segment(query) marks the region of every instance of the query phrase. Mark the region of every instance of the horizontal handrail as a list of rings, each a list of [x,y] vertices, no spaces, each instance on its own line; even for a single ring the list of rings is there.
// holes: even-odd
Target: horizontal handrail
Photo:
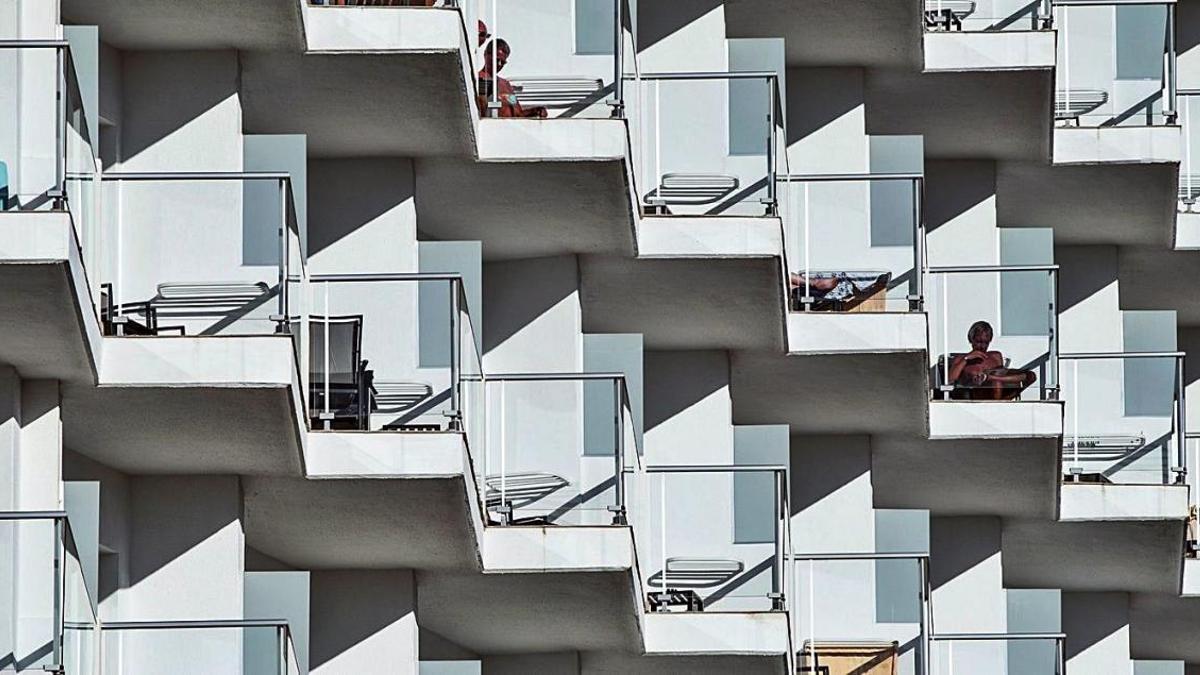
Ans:
[[[926,270],[932,274],[1007,272],[1057,271],[1061,268],[1056,264],[1046,264],[1044,265],[998,265],[976,266],[947,266],[930,267]]]
[[[876,553],[829,553],[799,554],[793,553],[788,556],[792,561],[826,561],[881,560],[910,559],[917,560],[930,558],[929,552],[878,552]]]
[[[781,174],[777,176],[777,180],[788,182],[846,182],[860,180],[903,180],[907,181],[924,180],[924,175],[920,173],[871,173],[814,174]]]
[[[645,473],[740,473],[771,472],[776,473],[787,472],[788,467],[780,465],[688,465],[668,466],[645,466]]]
[[[64,511],[4,511],[0,513],[0,521],[7,520],[54,520],[67,518],[68,514]]]
[[[714,71],[700,71],[696,72],[677,72],[643,73],[637,76],[627,74],[623,79],[633,80],[637,79],[644,80],[702,80],[725,79],[778,79],[778,74],[773,71],[734,71],[730,72]]]
[[[1165,351],[1163,352],[1098,352],[1076,353],[1060,353],[1059,358],[1065,360],[1106,360],[1125,359],[1148,358],[1184,358],[1185,352],[1176,351],[1172,352]]]
[[[1052,5],[1057,6],[1077,5],[1084,6],[1103,6],[1126,5],[1165,5],[1176,4],[1176,0],[1052,0]]]
[[[286,172],[241,172],[201,171],[199,172],[107,172],[101,174],[101,181],[166,181],[170,180],[187,181],[218,180],[276,180],[291,181],[291,174]]]
[[[69,48],[69,42],[65,40],[51,40],[45,39],[15,40],[7,39],[5,40],[0,40],[0,49],[10,49],[27,48],[31,49],[46,48]]]
[[[508,373],[477,375],[464,375],[463,379],[475,381],[487,380],[504,381],[560,381],[583,380],[625,380],[625,374],[617,372],[583,372],[577,373],[565,372],[563,373]]]
[[[160,630],[183,629],[236,628],[279,627],[289,627],[288,621],[281,619],[213,619],[205,620],[128,621],[103,622],[101,627],[105,630]]]
[[[412,273],[390,273],[336,274],[312,275],[308,278],[311,283],[324,282],[359,282],[418,281],[463,281],[463,275],[458,273],[430,273],[414,272]]]
[[[1054,633],[1050,632],[1044,633],[1029,632],[1027,633],[958,633],[930,634],[929,639],[933,641],[985,641],[1008,640],[1039,640],[1048,639],[1063,640],[1067,637],[1065,633]]]

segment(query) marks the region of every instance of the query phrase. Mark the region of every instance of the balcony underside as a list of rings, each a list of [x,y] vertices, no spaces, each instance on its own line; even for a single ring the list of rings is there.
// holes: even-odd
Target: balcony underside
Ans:
[[[778,258],[631,258],[611,256],[582,256],[580,262],[584,332],[593,333],[643,333],[646,349],[753,349],[783,351],[783,304],[780,287],[780,264]]]
[[[878,354],[874,353],[830,355],[787,355],[762,351],[736,351],[731,354],[731,388],[734,422],[738,424],[790,424],[792,433],[813,434],[870,434],[893,433],[920,435],[926,434],[926,355],[920,352]]]
[[[63,429],[65,446],[121,471],[133,474],[191,474],[299,475],[301,471],[300,408],[291,340],[285,337],[259,336],[252,337],[144,338],[105,338],[99,386],[69,384],[63,388]]]
[[[416,162],[417,217],[421,236],[437,240],[482,240],[484,260],[514,259],[580,253],[633,254],[633,229],[625,170],[621,161],[478,162],[467,158],[426,158]],[[547,129],[571,121],[540,123]]]
[[[187,2],[163,2],[159,0],[123,0],[119,2],[97,2],[93,0],[61,0],[61,12],[65,23],[100,26],[104,41],[122,49],[144,50],[239,49],[301,49],[302,45],[299,0],[191,0]]]
[[[467,157],[475,155],[475,135],[467,96],[469,91],[458,50],[420,53],[303,53],[296,51],[248,52],[240,54],[241,76],[240,92],[244,132],[259,134],[306,134],[309,157],[332,157],[457,155]]]
[[[379,568],[437,569],[442,568],[478,569],[479,557],[474,545],[462,475],[456,478],[330,479],[313,480],[299,477],[249,477],[244,479],[245,509],[244,524],[247,544],[298,569]]]
[[[785,39],[786,57],[788,66],[851,66],[920,68],[920,47],[922,20],[918,3],[889,0],[820,0],[805,3],[801,10],[793,0],[727,0],[724,4],[727,35],[732,38],[781,37]],[[721,7],[720,3],[690,3],[702,8]],[[647,9],[638,14],[645,27]]]
[[[866,92],[867,134],[923,134],[926,159],[985,159],[1048,162],[1050,157],[1052,71],[1044,70],[950,73],[923,73],[912,70],[868,70],[865,82]]]
[[[1200,326],[1200,296],[1185,289],[1195,289],[1200,282],[1200,266],[1193,251],[1174,251],[1158,246],[1139,247],[1124,247],[1119,252],[1119,272],[1122,309],[1137,310],[1158,310],[1169,308],[1177,312],[1177,321],[1180,326]]]
[[[567,572],[540,574],[511,573],[499,574],[455,573],[440,571],[418,571],[418,613],[423,626],[477,653],[499,654],[577,650],[639,650],[641,642],[632,578],[628,570],[603,572]]]
[[[1097,521],[1059,522],[1041,520],[1009,519],[1004,521],[1002,532],[1002,547],[1004,559],[1004,585],[1008,588],[1059,588],[1066,591],[1114,591],[1156,593],[1178,593],[1179,588],[1184,525],[1183,520]]]
[[[1130,648],[1132,657],[1140,659],[1176,659],[1194,663],[1200,662],[1200,643],[1195,636],[1195,627],[1200,624],[1200,597],[1180,597],[1175,593],[1134,593],[1130,600]]]
[[[70,215],[65,212],[0,212],[0,312],[0,363],[14,366],[22,377],[57,379],[70,382],[94,383],[100,342],[99,327],[88,292],[85,272]]]
[[[873,437],[871,444],[873,496],[875,508],[928,509],[932,516],[962,516],[991,515],[1007,517],[1052,519],[1057,512],[1060,446],[1057,439],[941,440],[886,435]]]
[[[1176,206],[1176,175],[1179,167],[1170,163],[1103,165],[1060,166],[1029,162],[1000,162],[997,166],[996,185],[997,219],[1009,227],[1052,225],[1056,245],[1149,245],[1165,249],[1172,248]]]

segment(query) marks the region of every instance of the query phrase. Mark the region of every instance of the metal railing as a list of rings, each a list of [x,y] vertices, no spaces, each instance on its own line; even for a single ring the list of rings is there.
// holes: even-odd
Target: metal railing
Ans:
[[[928,673],[930,647],[928,642],[932,621],[931,598],[929,582],[929,554],[925,552],[892,552],[856,553],[793,553],[787,557],[792,562],[793,584],[792,618],[794,639],[802,640],[800,672],[822,673],[822,649],[831,643],[842,644],[855,643],[866,645],[871,637],[898,642],[899,632],[893,627],[897,624],[916,624],[915,648],[917,673]],[[854,613],[853,603],[840,591],[818,612],[818,566],[823,563],[827,566],[873,565],[862,569],[863,580],[859,588],[872,588],[869,577],[877,578],[882,574],[915,574],[915,607],[909,607],[910,613],[899,618],[915,620],[901,621],[893,617],[887,622],[889,627],[866,631],[858,626],[834,629],[850,632],[845,634],[823,632],[826,615],[830,615],[827,623],[836,625]],[[864,613],[877,621],[874,595]],[[911,563],[915,570],[906,571],[898,567],[881,569],[881,565],[907,566]],[[807,572],[807,583],[802,583],[800,579],[802,569]],[[903,648],[896,644],[897,653]]]
[[[53,143],[54,170],[49,189],[39,193],[26,193],[22,188],[32,181],[22,179],[24,158],[16,156],[16,172],[15,190],[13,174],[7,176],[8,184],[0,187],[8,190],[0,204],[0,211],[10,208],[23,209],[38,209],[49,200],[60,210],[65,204],[77,222],[77,229],[82,237],[87,229],[81,225],[91,216],[70,203],[69,181],[90,181],[96,173],[96,139],[92,139],[89,125],[69,44],[66,40],[0,40],[0,54],[16,53],[20,57],[29,52],[54,51],[54,82],[53,99],[47,89],[45,104],[56,108],[53,115],[54,133],[53,139],[45,139],[47,148]],[[27,67],[36,71],[41,63],[19,63],[20,68]],[[13,110],[10,119],[19,120],[22,114]],[[38,153],[34,156],[41,158],[51,153]],[[34,169],[30,172],[41,174]]]
[[[1177,93],[1183,146],[1178,187],[1178,212],[1195,213],[1200,194],[1200,173],[1195,162],[1200,161],[1200,89],[1180,89]]]
[[[1185,374],[1183,352],[1064,353],[1059,356],[1064,363],[1063,398],[1067,402],[1063,444],[1067,475],[1076,481],[1091,476],[1106,482],[1169,483],[1184,484],[1187,476]],[[1091,373],[1079,374],[1083,363],[1098,364]],[[1136,477],[1149,476],[1152,480],[1124,480],[1122,473]],[[1151,468],[1138,468],[1138,461]]]
[[[582,44],[589,32],[583,29],[588,17],[553,11],[538,0],[481,0],[479,18],[487,24],[489,34],[479,53],[480,63],[474,74],[478,105],[483,117],[583,117],[596,107],[608,105],[607,117],[622,118],[625,112],[624,81],[627,53],[630,61],[636,60],[631,11],[628,0],[611,0],[611,16],[605,21],[612,30],[612,38],[595,43]],[[568,52],[547,54],[543,49],[552,43],[543,38],[548,30],[566,37],[562,42],[576,41]],[[500,92],[502,80],[512,87],[506,95]],[[502,40],[513,56],[500,54]],[[494,73],[488,72],[489,64],[502,64]],[[574,26],[557,23],[574,20]],[[510,58],[506,69],[501,60]]]
[[[91,666],[94,655],[95,637],[100,628],[95,599],[91,596],[84,579],[82,565],[66,511],[0,511],[0,533],[10,536],[13,551],[21,550],[21,555],[12,558],[8,571],[12,576],[13,591],[5,595],[16,600],[19,587],[21,601],[12,607],[14,619],[36,617],[49,608],[51,623],[45,629],[51,662],[45,663],[40,655],[46,644],[28,644],[28,654],[19,653],[26,649],[16,643],[16,633],[0,636],[7,645],[0,645],[0,654],[10,650],[14,662],[10,666],[18,670],[39,668],[51,671],[74,673]],[[39,603],[36,590],[39,584],[48,582],[46,596]],[[46,560],[38,560],[41,553],[49,554]],[[37,524],[48,524],[46,533]],[[8,669],[0,658],[0,670]],[[36,630],[22,636],[36,635]]]
[[[641,567],[649,611],[783,611],[789,609],[790,580],[786,574],[786,553],[791,545],[789,489],[786,466],[764,465],[683,465],[645,467],[639,502],[642,508],[631,514],[640,541]]]
[[[1117,126],[1145,126],[1176,123],[1177,66],[1176,62],[1175,3],[1150,0],[1053,0],[1058,37],[1058,60],[1055,107],[1055,121],[1060,125],[1098,127]],[[1162,8],[1162,28],[1151,28],[1150,35],[1163,35],[1161,42],[1146,35],[1133,35],[1124,40],[1118,38],[1123,11],[1128,25],[1144,29],[1147,16],[1133,17],[1128,12],[1146,12],[1153,7]],[[1112,30],[1111,48],[1104,53],[1074,52],[1073,42],[1082,38],[1089,45],[1096,44],[1095,35],[1109,26]],[[1121,73],[1122,65],[1132,72]],[[1159,18],[1148,16],[1156,23]]]
[[[314,429],[350,429],[368,431],[424,431],[447,430],[467,432],[469,444],[475,437],[474,428],[463,423],[464,375],[482,375],[479,335],[471,319],[462,274],[453,273],[393,273],[389,274],[337,274],[313,275],[310,280],[308,355],[310,426]]]
[[[630,401],[623,373],[505,373],[463,377],[467,382],[480,382],[483,408],[468,412],[483,417],[482,446],[473,446],[479,488],[490,521],[501,526],[564,524],[578,525],[627,524],[625,472],[630,447],[637,456]]]
[[[290,174],[278,172],[115,172],[102,174],[108,200],[105,240],[116,245],[99,272],[106,288],[100,314],[107,333],[115,335],[161,336],[168,333],[208,335],[286,333],[299,312],[295,298],[307,272]],[[175,319],[175,325],[160,325],[162,319]],[[133,186],[150,185],[144,192]],[[256,327],[268,323],[269,331]]]
[[[1006,653],[1002,658],[994,648],[982,654],[967,654],[979,659],[976,663],[996,664],[998,659],[1005,659],[1000,663],[1007,663],[1008,671],[1031,675],[1066,675],[1065,650],[1066,634],[1058,632],[1016,632],[1012,633],[961,633],[933,634],[929,636],[930,642],[947,645],[945,655],[934,647],[930,675],[965,675],[975,671],[969,664],[963,667],[955,663],[954,644],[962,642],[971,643],[1005,643]],[[1031,642],[1051,642],[1054,650],[1044,655],[1035,650],[1027,650],[1022,654],[1013,654],[1011,643],[1026,643]],[[1023,661],[1014,669],[1013,660]]]
[[[0,114],[21,132],[8,147],[14,154],[10,156],[0,154],[0,211],[52,209],[69,213],[82,254],[85,269],[97,268],[100,237],[97,211],[98,139],[92,138],[93,120],[89,120],[69,44],[66,40],[0,40],[0,59],[13,59],[4,72],[20,74],[21,83],[0,81],[0,86],[21,94],[8,100],[10,108]],[[99,288],[88,281],[94,300],[98,298]],[[38,86],[45,87],[39,96]]]
[[[777,179],[780,91],[776,72],[725,72],[636,73],[625,77],[633,82],[635,93],[630,102],[636,109],[630,118],[635,168],[640,176],[639,201],[645,213],[693,215],[749,215],[750,211],[741,207],[752,201],[762,206],[768,216],[778,214]],[[718,138],[710,143],[698,142],[697,138],[711,138],[713,134],[731,134],[729,139]],[[679,124],[672,123],[672,114],[679,118]],[[697,132],[706,123],[711,129]]]
[[[206,639],[213,640],[211,634],[238,632],[224,649],[217,639],[217,652],[186,649],[187,644],[172,640],[166,645],[152,646],[151,641],[158,638],[140,637],[139,649],[133,658],[137,660],[146,659],[139,667],[146,673],[158,668],[169,669],[172,661],[179,658],[174,668],[181,668],[186,664],[193,667],[207,654],[219,662],[210,664],[211,668],[234,668],[239,672],[270,673],[281,675],[297,675],[300,671],[289,623],[282,619],[217,619],[213,620],[145,621],[111,621],[102,623],[101,634],[105,637],[101,642],[103,652],[108,652],[108,639],[125,635],[143,633],[162,634],[166,633],[209,634]],[[106,664],[109,658],[107,654],[101,654]],[[259,632],[268,640],[260,639]]]
[[[1047,30],[1053,28],[1053,14],[1050,0],[917,0],[921,3],[924,29],[929,32],[981,32]]]
[[[776,178],[786,188],[784,215],[785,242],[789,251],[789,269],[796,270],[789,280],[791,310],[797,311],[890,311],[889,294],[899,288],[903,311],[920,311],[924,305],[924,280],[921,272],[925,264],[924,176],[918,173],[866,173],[862,174],[783,174]]]
[[[982,319],[992,319],[993,347],[1001,347],[1000,351],[1019,354],[1021,369],[1031,372],[1036,369],[1040,400],[1056,400],[1059,392],[1058,313],[1057,287],[1059,266],[1054,264],[1035,265],[947,266],[930,267],[925,271],[930,277],[929,289],[935,300],[929,303],[931,342],[936,334],[938,347],[932,348],[934,392],[942,398],[979,398],[996,389],[984,383],[978,396],[971,394],[977,386],[948,381],[955,354],[950,345],[961,344],[963,355],[971,351],[967,338],[968,329]],[[1007,293],[1030,296],[1028,310],[1015,314],[1004,311],[1003,295]],[[998,389],[997,397],[1019,396],[1024,385]],[[959,291],[959,284],[951,285],[951,277],[966,276],[973,282],[963,281],[960,297],[952,299],[951,294]],[[956,299],[969,307],[958,312]],[[951,342],[957,335],[959,342]]]

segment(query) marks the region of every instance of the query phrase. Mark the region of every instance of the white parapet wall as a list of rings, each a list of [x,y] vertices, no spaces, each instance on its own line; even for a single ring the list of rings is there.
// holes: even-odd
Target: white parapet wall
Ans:
[[[425,51],[457,51],[462,41],[462,20],[456,11],[426,11],[420,8],[402,9],[398,8],[311,6],[308,0],[297,0],[300,4],[307,48],[311,51],[369,51],[388,50],[420,52]]]
[[[1063,432],[1063,410],[1061,402],[1047,401],[932,401],[929,407],[929,426],[931,439],[989,439],[1012,438],[1051,438],[1061,436]]]
[[[1059,127],[1054,130],[1053,161],[1055,165],[1117,163],[1177,163],[1181,161],[1182,141],[1180,126],[1131,126],[1127,127]]]
[[[979,71],[1048,69],[1056,66],[1055,33],[1051,31],[1002,31],[988,32],[952,31],[948,32],[925,32],[923,40],[925,59],[925,71],[930,72]]]
[[[1143,485],[1070,484],[1062,486],[1061,521],[1085,521],[1098,520],[1109,521],[1132,520],[1184,520],[1188,515],[1188,487],[1181,485]]]
[[[919,313],[850,313],[794,312],[788,314],[788,353],[793,354],[884,353],[924,351],[927,347],[926,315]]]
[[[479,159],[485,161],[589,161],[622,160],[627,157],[627,136],[624,121],[612,119],[575,119],[550,121],[534,119],[482,119],[479,125]]]

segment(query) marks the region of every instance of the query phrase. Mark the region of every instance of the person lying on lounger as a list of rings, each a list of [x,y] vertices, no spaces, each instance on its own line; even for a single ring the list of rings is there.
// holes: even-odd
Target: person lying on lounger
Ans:
[[[794,308],[799,309],[806,295],[813,298],[812,310],[833,310],[837,311],[850,309],[875,293],[886,290],[890,275],[886,273],[865,272],[812,272],[807,276],[794,272],[790,276]]]
[[[497,88],[497,99],[500,105],[498,116],[502,118],[546,118],[548,113],[544,106],[525,108],[518,101],[515,90],[509,81],[497,75],[504,67],[511,52],[508,42],[498,38],[484,47],[484,66],[478,74],[478,84],[477,103],[481,117],[487,114],[487,106],[492,97],[493,83]]]
[[[965,354],[957,354],[952,357],[947,376],[948,381],[960,389],[956,390],[954,398],[964,398],[970,400],[1013,400],[1027,387],[1036,381],[1036,375],[1030,370],[1007,368],[1001,351],[988,351],[995,332],[987,321],[977,321],[970,328],[967,335],[972,350]]]

